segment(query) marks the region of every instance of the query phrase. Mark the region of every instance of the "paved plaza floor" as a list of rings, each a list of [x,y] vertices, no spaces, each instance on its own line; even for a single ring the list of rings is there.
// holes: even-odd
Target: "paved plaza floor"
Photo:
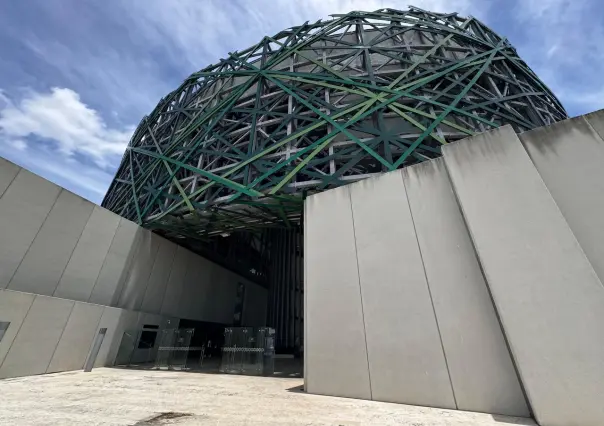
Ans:
[[[536,425],[531,420],[483,414],[306,394],[301,391],[303,379],[296,377],[253,377],[204,373],[108,368],[98,368],[89,373],[73,372],[0,380],[0,424],[20,426],[31,425],[179,425],[339,425],[474,426]]]

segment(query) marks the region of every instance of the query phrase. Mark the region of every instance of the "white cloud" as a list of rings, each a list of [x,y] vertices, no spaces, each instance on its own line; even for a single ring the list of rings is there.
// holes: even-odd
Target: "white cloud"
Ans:
[[[529,31],[529,36],[522,45],[518,46],[522,55],[529,63],[537,74],[567,106],[576,113],[586,113],[604,105],[604,99],[600,96],[604,91],[601,76],[604,71],[604,46],[601,41],[604,35],[601,18],[602,14],[601,5],[596,1],[550,0],[527,0],[518,2],[516,9],[516,17]]]
[[[129,139],[133,129],[119,129],[109,128],[98,112],[84,104],[77,93],[67,88],[52,88],[50,92],[42,93],[27,91],[23,97],[15,102],[3,95],[4,106],[0,111],[0,138],[7,143],[16,139],[24,143],[23,138],[33,137],[49,141],[54,145],[59,153],[65,156],[70,157],[77,153],[89,158],[101,167],[107,167],[114,160],[122,155]],[[14,147],[24,149],[23,143],[19,143]]]
[[[96,203],[100,203],[113,177],[113,173],[93,166],[82,164],[72,158],[57,155],[55,151],[42,146],[36,146],[28,147],[25,153],[16,148],[9,142],[0,142],[0,156],[5,158],[55,183]]]
[[[307,21],[313,22],[319,19],[329,19],[329,15],[349,12],[354,10],[371,11],[383,8],[407,10],[409,0],[306,0],[302,1],[286,0],[263,0],[226,2],[219,0],[183,0],[166,2],[159,0],[151,0],[143,2],[128,2],[123,5],[128,9],[126,14],[135,18],[138,29],[151,43],[160,44],[168,42],[173,44],[181,61],[186,59],[191,73],[198,70],[225,57],[231,51],[244,49],[258,42],[266,35],[272,35],[291,26],[299,25]],[[431,11],[468,13],[472,4],[471,0],[417,0],[412,3],[418,7]],[[479,17],[487,11],[484,1],[480,9],[477,5],[472,8],[472,15]]]
[[[7,141],[8,145],[19,151],[24,151],[28,146],[26,142],[22,139],[12,139],[14,140],[9,140]]]

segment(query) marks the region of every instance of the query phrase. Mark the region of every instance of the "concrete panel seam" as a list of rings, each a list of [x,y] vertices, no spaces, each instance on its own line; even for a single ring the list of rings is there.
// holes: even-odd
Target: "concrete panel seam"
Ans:
[[[169,313],[171,312],[165,312],[166,307],[165,306],[166,300],[165,302],[165,297],[172,275],[175,271],[174,269],[174,265],[178,250],[179,247],[176,248],[175,257],[173,263],[172,268],[168,277],[168,280],[166,284],[166,290],[164,294],[164,300],[162,300],[162,305],[160,309],[160,315],[169,315],[176,316],[175,312]],[[184,272],[182,280],[184,281],[186,279],[187,269],[188,268],[190,259],[188,250],[183,248],[185,251],[183,255],[184,257]],[[181,292],[175,298],[177,305],[185,288],[181,288]]]
[[[94,206],[93,206],[87,219],[73,248],[69,257],[66,262],[62,272],[60,276],[52,293],[52,297],[55,294],[59,286],[65,272],[69,264],[69,262],[73,256],[75,251],[87,225],[94,211]]]
[[[31,241],[28,247],[23,256],[19,262],[7,284],[6,289],[10,289],[10,285],[14,278],[21,265],[26,257],[39,234],[56,204],[63,189],[61,189],[58,193],[53,203],[41,224],[36,233],[34,237]],[[17,175],[23,171],[23,168]]]
[[[0,364],[0,370],[8,357],[8,355],[13,345],[17,339],[17,337],[19,334],[22,327],[25,322],[34,303],[35,299],[35,297],[33,297],[30,305],[27,310],[27,311],[20,324],[15,335],[15,336],[6,352],[6,355]]]
[[[87,302],[90,302],[90,300],[98,283],[98,280],[100,276],[102,270],[106,263],[109,252],[117,234],[117,230],[119,229],[119,222],[118,220],[118,225],[116,228],[111,241],[103,259],[103,261],[99,270],[96,277],[95,282],[92,288],[88,297]]]
[[[437,315],[426,269],[423,257],[422,249],[420,245],[412,209],[408,196],[406,196],[407,205],[408,207],[416,241],[424,275],[429,296],[438,333],[444,360],[448,376],[452,394],[456,409],[459,409],[456,397],[448,361],[444,344]],[[407,192],[407,188],[401,172],[399,175],[401,179],[406,192]]]
[[[132,245],[131,245],[129,250],[127,259],[124,267],[127,271],[126,275],[122,278],[120,275],[120,282],[122,283],[118,282],[118,287],[116,287],[116,292],[114,295],[115,299],[115,306],[120,306],[123,294],[129,281],[131,275],[133,271],[131,267],[133,263],[138,256],[141,250],[142,246],[142,241],[143,237],[139,232],[144,232],[148,230],[142,228],[137,224],[138,229],[135,234]],[[120,221],[128,219],[123,218]],[[116,293],[119,289],[119,294]],[[119,224],[118,227],[119,230]]]
[[[170,268],[162,296],[159,310],[158,314],[162,315],[162,309],[164,304],[165,296],[167,292],[168,288],[168,285],[170,281],[170,277],[172,273],[174,266],[178,250],[178,246],[176,246],[173,252],[173,256],[170,264]]]
[[[366,327],[362,294],[360,272],[358,257],[358,253],[357,246],[355,225],[353,208],[352,203],[351,191],[347,187],[347,194],[348,192],[350,211],[351,209],[352,223],[353,235],[355,251],[355,257],[357,268],[357,272],[359,291],[361,311],[361,315],[363,320],[363,330],[366,353],[367,368],[370,393],[370,397],[373,401],[373,394],[371,378],[371,373],[369,361],[369,353],[368,349]]]
[[[13,183],[16,178],[23,169],[19,166],[18,165],[19,169],[15,175],[10,181],[2,193],[0,193],[0,200],[3,196]]]
[[[494,308],[494,312],[498,323],[507,349],[510,355],[510,359],[511,361],[528,409],[531,416],[534,416],[532,404],[525,386],[517,364],[516,357],[509,342],[507,334],[500,315],[498,307],[490,287],[488,278],[484,270],[480,254],[476,247],[475,238],[468,224],[466,213],[464,211],[463,205],[459,199],[457,189],[450,173],[449,167],[445,158],[444,164],[451,187],[465,226],[469,236],[470,236],[470,242],[475,253],[479,268],[485,282],[488,295]]]
[[[62,337],[69,322],[69,320],[72,314],[74,309],[77,302],[73,301],[71,309],[70,312],[65,323],[62,328],[61,333],[58,339],[52,354],[50,358],[46,368],[44,370],[45,374],[47,372],[54,357],[57,349],[61,341]]]
[[[581,118],[584,122],[588,123],[587,124],[602,141],[604,142],[604,135],[599,133],[597,129],[593,127],[589,120],[587,119],[585,115],[583,115],[578,118]]]
[[[581,253],[587,262],[591,267],[592,272],[598,282],[604,287],[604,284],[596,272],[592,264],[574,232],[574,231],[556,200],[543,178],[533,158],[528,151],[522,142],[519,136],[516,135],[518,142],[522,148],[529,159],[539,178],[540,182],[554,204],[561,217],[562,217],[574,240]],[[593,131],[598,135],[599,135],[595,130]],[[583,117],[579,117],[586,121]],[[590,124],[587,122],[588,126]]]
[[[154,256],[153,261],[149,270],[149,274],[147,278],[145,288],[141,302],[140,310],[143,311],[143,305],[147,295],[149,288],[149,282],[152,275],[153,270],[158,257],[161,246],[161,240],[157,245],[157,250]],[[174,251],[174,255],[171,261],[170,266],[170,273],[172,268],[176,251],[176,248]],[[162,296],[162,304],[163,302],[163,298],[167,289],[167,282],[164,290],[164,294]],[[157,314],[161,314],[161,307],[160,310]],[[168,276],[169,278],[169,273]],[[152,313],[154,312],[149,312]]]

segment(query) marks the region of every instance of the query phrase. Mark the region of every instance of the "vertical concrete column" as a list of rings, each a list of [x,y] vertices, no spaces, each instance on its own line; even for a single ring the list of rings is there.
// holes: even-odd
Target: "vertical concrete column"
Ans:
[[[372,394],[373,399],[377,400],[449,408],[456,407],[430,294],[405,189],[400,170],[379,177],[360,181],[350,186],[359,271],[361,285]]]
[[[458,409],[519,416],[529,416],[529,411],[497,317],[469,235],[451,186],[443,159],[441,158],[403,169],[402,172],[425,269],[457,403]]]
[[[543,426],[604,425],[604,361],[604,288],[511,126],[504,127],[443,147],[444,158],[489,286],[523,384],[538,422]]]
[[[367,399],[371,397],[363,315],[349,188],[343,187],[309,197],[305,203],[305,233],[306,243],[304,260],[306,269],[305,286],[306,307],[305,326],[305,385],[307,392],[314,393]]]
[[[600,280],[604,280],[604,184],[604,140],[593,128],[601,128],[604,136],[604,110],[585,116],[563,121],[549,126],[533,130],[520,135],[520,139],[584,251],[599,276]]]

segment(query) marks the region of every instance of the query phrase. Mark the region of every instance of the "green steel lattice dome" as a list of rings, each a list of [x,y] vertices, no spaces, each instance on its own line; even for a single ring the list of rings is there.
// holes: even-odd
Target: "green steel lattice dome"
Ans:
[[[144,117],[132,138],[102,206],[169,237],[199,239],[269,226],[293,226],[300,221],[303,198],[309,194],[440,156],[440,145],[509,123],[518,133],[568,118],[563,106],[520,57],[512,45],[475,18],[428,12],[411,6],[407,11],[384,9],[373,12],[353,12],[287,29],[243,51],[233,53],[187,78],[178,89],[164,97],[149,116]]]

